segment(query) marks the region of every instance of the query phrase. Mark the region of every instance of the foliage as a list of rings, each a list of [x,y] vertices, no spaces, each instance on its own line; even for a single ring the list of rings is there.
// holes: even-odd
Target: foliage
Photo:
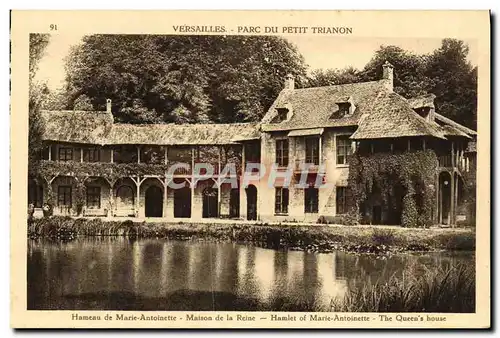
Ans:
[[[79,178],[81,182],[86,177],[102,177],[112,182],[124,177],[150,175],[164,176],[168,166],[161,164],[133,163],[117,163],[95,162],[85,162],[67,161],[63,162],[55,161],[41,161],[39,165],[38,174],[47,181],[57,176],[71,176]]]
[[[428,93],[435,94],[436,111],[472,129],[476,129],[477,121],[477,67],[473,67],[467,58],[470,49],[464,41],[452,39],[443,39],[440,47],[431,53],[419,55],[396,46],[381,46],[362,70],[356,70],[351,67],[344,69],[330,69],[313,71],[309,77],[308,86],[321,86],[351,83],[363,81],[375,81],[382,79],[382,65],[388,60],[394,67],[394,91],[407,98],[411,98]]]
[[[444,269],[427,269],[420,271],[413,265],[403,271],[403,276],[393,276],[386,282],[364,283],[360,290],[350,290],[342,300],[333,300],[329,310],[333,312],[434,312],[463,313],[475,311],[475,270],[473,265],[457,264]]]
[[[29,37],[29,74],[30,82],[33,82],[34,77],[38,69],[39,62],[43,56],[46,48],[49,42],[49,34],[31,33]]]
[[[394,244],[395,240],[395,233],[393,230],[379,229],[374,229],[372,236],[372,240],[375,245],[387,245],[389,246]]]
[[[383,153],[365,154],[357,152],[349,159],[350,167],[348,180],[355,204],[353,210],[359,210],[361,205],[374,194],[379,194],[385,206],[391,209],[391,214],[397,214],[396,210],[402,210],[401,225],[405,227],[430,226],[432,221],[432,211],[434,200],[435,169],[437,165],[437,157],[432,150],[421,151],[397,153]]]
[[[456,230],[408,229],[398,227],[388,230],[371,227],[352,226],[348,227],[332,226],[271,225],[256,223],[242,223],[236,219],[234,223],[211,223],[139,222],[115,220],[106,220],[86,218],[78,219],[59,216],[54,216],[49,218],[35,219],[28,233],[32,237],[50,237],[48,233],[57,233],[59,227],[65,227],[76,236],[112,236],[131,235],[142,238],[191,239],[205,239],[215,241],[227,241],[245,243],[252,243],[256,245],[274,248],[283,248],[321,252],[346,251],[360,253],[371,253],[386,254],[409,251],[450,250],[475,251],[475,232],[468,230]]]
[[[348,67],[343,69],[321,69],[313,70],[309,76],[308,81],[308,86],[312,87],[316,87],[333,85],[353,83],[360,81],[360,71],[352,67]]]
[[[92,102],[91,102],[90,98],[85,95],[81,95],[79,96],[78,96],[74,103],[73,108],[74,110],[91,111],[93,110]]]
[[[305,78],[305,65],[302,57],[294,46],[282,38],[271,36],[178,36],[132,35],[93,35],[84,37],[82,44],[73,48],[66,62],[68,108],[73,108],[76,100],[83,95],[89,98],[94,110],[103,110],[107,97],[113,100],[113,114],[122,122],[139,123],[174,122],[178,123],[211,121],[226,122],[257,121],[271,104],[281,89],[286,74],[291,73]]]
[[[382,46],[375,53],[373,57],[366,65],[360,73],[360,78],[365,81],[370,81],[382,79],[383,64],[388,60],[394,67],[394,91],[403,96],[409,98],[421,95],[426,93],[426,85],[429,81],[424,74],[426,57],[422,55],[417,55],[413,53],[396,46]]]
[[[335,215],[336,216],[320,216],[317,221],[317,223],[322,224],[328,224],[349,225],[355,225],[359,223],[358,220],[357,214],[351,212],[351,213]]]
[[[29,146],[28,151],[28,164],[33,166],[37,159],[38,154],[42,149],[42,145],[43,125],[40,118],[40,109],[47,90],[46,86],[35,82],[34,78],[38,69],[38,65],[41,58],[43,57],[45,49],[49,42],[49,34],[30,34],[29,39],[29,119],[28,142]]]
[[[444,39],[440,48],[434,51],[427,59],[425,71],[425,76],[432,81],[427,84],[426,91],[436,94],[436,110],[446,116],[473,129],[476,129],[477,123],[477,67],[473,67],[467,59],[469,48],[467,44],[461,40],[449,39]]]

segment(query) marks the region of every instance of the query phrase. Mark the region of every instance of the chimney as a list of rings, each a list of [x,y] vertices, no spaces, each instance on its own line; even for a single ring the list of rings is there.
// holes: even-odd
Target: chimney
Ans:
[[[112,103],[111,99],[107,99],[106,102],[106,111],[107,113],[111,113]]]
[[[295,81],[294,80],[294,76],[291,74],[287,74],[285,78],[285,82],[284,87],[285,90],[292,90],[294,89],[294,85]]]
[[[382,79],[384,80],[386,88],[390,91],[392,92],[393,90],[393,86],[394,74],[393,69],[394,69],[393,65],[386,61],[383,65],[383,74]]]

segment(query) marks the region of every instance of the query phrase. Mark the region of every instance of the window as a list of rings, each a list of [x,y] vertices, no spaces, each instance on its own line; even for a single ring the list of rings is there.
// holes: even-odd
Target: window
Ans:
[[[286,108],[277,108],[277,115],[275,119],[275,122],[279,123],[284,121],[288,119],[287,118],[289,110]]]
[[[319,165],[319,137],[309,137],[305,139],[306,143],[306,163],[314,164],[315,165]]]
[[[286,188],[279,187],[275,188],[275,213],[278,214],[287,214],[288,212],[289,192],[287,188]]]
[[[71,186],[59,186],[58,189],[58,206],[60,206],[71,207],[72,203],[72,190]]]
[[[59,155],[58,157],[59,161],[69,161],[73,160],[73,149],[71,148],[60,147],[59,150]]]
[[[347,202],[348,198],[347,196],[348,192],[348,188],[346,187],[336,187],[336,214],[343,214],[347,213]]]
[[[347,102],[343,102],[341,103],[337,103],[339,108],[339,115],[341,116],[348,115],[350,112],[351,103]]]
[[[316,188],[310,187],[306,189],[305,190],[305,213],[317,213],[318,211],[318,189]]]
[[[288,160],[289,146],[288,139],[279,139],[281,140],[276,140],[276,162],[280,167],[284,167],[288,166]]]
[[[244,145],[245,157],[245,162],[248,163],[260,163],[260,154],[261,150],[260,148],[260,144],[256,142],[251,142],[253,143],[247,143]]]
[[[347,164],[347,160],[348,156],[352,154],[351,142],[348,135],[344,135],[346,136],[337,136],[337,164],[343,165]]]
[[[101,206],[101,188],[99,187],[87,187],[87,191],[86,202],[88,208],[95,209],[99,209]]]
[[[99,162],[100,160],[100,152],[98,148],[87,148],[83,149],[83,161],[86,162]]]

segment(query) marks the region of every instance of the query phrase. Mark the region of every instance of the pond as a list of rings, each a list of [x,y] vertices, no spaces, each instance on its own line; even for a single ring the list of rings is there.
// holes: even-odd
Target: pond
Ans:
[[[332,299],[339,299],[349,290],[362,287],[368,283],[383,282],[391,278],[404,278],[409,275],[420,273],[426,269],[446,268],[457,263],[475,264],[473,253],[452,253],[405,254],[383,257],[336,252],[326,254],[284,250],[274,250],[244,244],[154,239],[135,240],[122,237],[94,237],[90,238],[79,238],[69,243],[58,243],[40,240],[30,240],[28,244],[28,309],[133,310],[164,310],[201,311],[222,310],[226,311],[276,309],[303,311],[310,308],[327,310]]]

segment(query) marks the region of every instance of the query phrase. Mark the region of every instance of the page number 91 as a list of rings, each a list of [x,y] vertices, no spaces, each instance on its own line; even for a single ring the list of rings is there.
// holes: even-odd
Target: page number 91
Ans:
[[[58,27],[57,26],[56,24],[50,24],[49,29],[50,27],[50,31],[56,31]]]

